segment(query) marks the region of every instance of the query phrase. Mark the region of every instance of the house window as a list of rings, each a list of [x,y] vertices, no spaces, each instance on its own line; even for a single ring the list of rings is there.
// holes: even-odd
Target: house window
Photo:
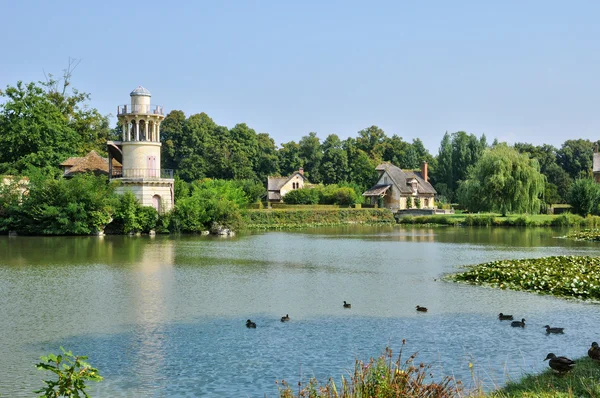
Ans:
[[[161,206],[160,208],[161,201],[161,197],[158,195],[154,195],[152,198],[152,205],[160,214],[161,210]]]
[[[387,176],[384,176],[384,184],[388,184],[388,180]]]
[[[430,199],[426,198],[424,200],[424,207],[427,207],[425,208],[429,207],[429,200]]]

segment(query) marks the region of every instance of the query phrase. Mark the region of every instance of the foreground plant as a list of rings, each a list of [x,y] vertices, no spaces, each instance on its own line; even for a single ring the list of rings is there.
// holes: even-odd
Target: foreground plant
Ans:
[[[85,362],[86,356],[74,356],[71,351],[67,351],[61,346],[62,354],[57,355],[51,354],[41,357],[41,362],[36,365],[37,369],[50,371],[58,377],[58,380],[45,380],[46,387],[34,392],[37,393],[42,393],[41,397],[49,398],[64,397],[80,398],[89,396],[85,390],[87,388],[86,381],[93,381],[98,382],[104,379],[99,375],[98,370]]]
[[[546,258],[511,260],[501,260],[470,266],[468,271],[449,276],[451,280],[473,284],[486,285],[506,289],[531,291],[539,293],[565,297],[572,297],[582,299],[600,299],[600,257],[580,256],[555,256]]]
[[[280,398],[308,397],[315,398],[351,398],[374,397],[382,398],[395,397],[418,398],[422,397],[437,398],[447,398],[459,396],[462,389],[461,381],[455,382],[451,377],[445,377],[439,382],[432,381],[433,377],[429,372],[430,366],[422,363],[414,365],[416,354],[411,355],[407,360],[402,361],[402,348],[396,360],[393,359],[392,349],[386,348],[386,353],[377,359],[371,358],[367,364],[360,360],[356,360],[354,372],[348,379],[342,376],[339,388],[331,377],[326,384],[322,385],[314,378],[310,379],[306,385],[299,384],[297,395],[293,390],[291,386],[283,380],[278,385]]]

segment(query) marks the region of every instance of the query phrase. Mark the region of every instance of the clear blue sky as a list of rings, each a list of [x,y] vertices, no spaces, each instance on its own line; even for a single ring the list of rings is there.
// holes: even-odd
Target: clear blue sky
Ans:
[[[115,114],[117,105],[128,103],[130,91],[140,84],[152,91],[154,103],[189,114],[206,112],[216,123],[230,127],[243,121],[258,132],[268,132],[278,145],[315,131],[321,139],[334,132],[344,139],[373,124],[408,141],[418,136],[435,156],[443,133],[461,130],[510,142],[548,143],[557,146],[569,138],[600,139],[600,1],[416,1],[286,1],[94,1],[3,1],[0,28],[0,88],[22,81],[44,80],[44,71],[59,75],[70,57],[82,59],[72,78],[73,86],[92,95],[91,105],[104,114]]]

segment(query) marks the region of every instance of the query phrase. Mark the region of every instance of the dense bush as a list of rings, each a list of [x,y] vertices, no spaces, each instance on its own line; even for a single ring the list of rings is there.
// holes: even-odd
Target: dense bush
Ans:
[[[15,230],[21,234],[44,235],[81,235],[90,234],[103,229],[105,225],[110,222],[116,197],[113,185],[107,183],[106,177],[98,177],[91,175],[77,175],[70,179],[45,175],[33,172],[30,176],[27,192],[22,196],[11,191],[14,187],[6,187],[1,194],[0,206],[3,216],[0,220],[0,231]]]
[[[169,221],[169,227],[170,231],[195,232],[209,230],[214,223],[235,229],[239,229],[242,221],[242,210],[248,203],[248,196],[237,181],[213,180],[207,179],[189,184],[189,196],[181,198],[176,204]]]
[[[600,215],[600,185],[595,183],[593,179],[587,178],[576,180],[571,186],[568,196],[568,202],[572,207],[573,212],[584,217],[589,214],[596,215]]]
[[[285,204],[311,204],[313,205],[318,204],[348,206],[363,202],[363,198],[357,187],[349,184],[343,186],[333,185],[320,185],[291,191],[286,194],[283,199]]]
[[[390,224],[395,223],[393,213],[386,209],[362,209],[344,208],[322,209],[315,208],[305,209],[292,209],[248,211],[245,217],[245,223],[247,228],[253,229],[286,228],[305,227],[310,226],[352,224],[362,223],[367,224]]]

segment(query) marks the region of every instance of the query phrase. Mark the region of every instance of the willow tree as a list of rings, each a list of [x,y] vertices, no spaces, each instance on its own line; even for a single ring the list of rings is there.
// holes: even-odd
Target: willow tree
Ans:
[[[460,203],[471,211],[492,211],[499,212],[503,215],[510,213],[527,213],[534,214],[538,213],[543,202],[542,197],[545,185],[545,177],[541,174],[537,160],[529,158],[528,154],[521,154],[513,148],[504,144],[485,151],[482,156],[474,166],[470,168],[465,181],[461,182],[458,193]]]

